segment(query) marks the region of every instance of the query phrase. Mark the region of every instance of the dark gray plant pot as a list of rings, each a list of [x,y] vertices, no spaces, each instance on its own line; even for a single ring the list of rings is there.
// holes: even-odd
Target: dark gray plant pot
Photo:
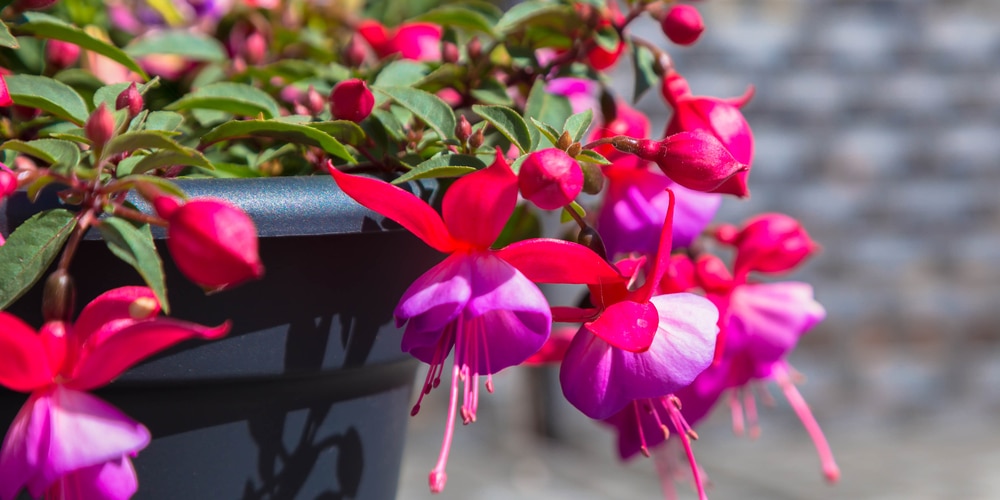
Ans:
[[[391,320],[393,308],[407,286],[442,257],[410,234],[353,202],[326,176],[271,179],[186,181],[180,184],[189,195],[226,198],[244,208],[258,225],[265,278],[209,297],[177,273],[163,247],[173,317],[212,326],[231,319],[233,331],[219,342],[187,342],[134,368],[97,394],[146,425],[155,439],[134,461],[140,485],[136,499],[395,499],[416,362],[400,351],[400,333]],[[110,287],[142,283],[136,272],[110,254],[101,240],[84,240],[71,270],[78,286],[78,308]],[[14,195],[0,217],[0,231],[6,232],[39,209]],[[35,326],[41,325],[38,286],[9,310]],[[0,395],[0,424],[5,430],[26,396],[7,392]]]

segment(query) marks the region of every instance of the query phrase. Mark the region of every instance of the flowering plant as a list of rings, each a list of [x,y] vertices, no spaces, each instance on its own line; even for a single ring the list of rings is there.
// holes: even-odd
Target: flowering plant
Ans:
[[[818,249],[794,218],[778,214],[759,215],[740,226],[710,224],[723,196],[747,197],[754,142],[741,110],[753,94],[728,99],[695,95],[670,59],[667,40],[654,43],[632,35],[628,26],[643,15],[657,18],[671,44],[695,44],[705,27],[695,7],[670,1],[529,0],[506,10],[475,0],[449,3],[409,16],[398,2],[122,0],[102,5],[85,0],[17,0],[5,3],[0,31],[1,197],[22,189],[32,199],[53,188],[64,206],[40,212],[8,234],[0,252],[0,308],[7,308],[38,282],[45,283],[39,331],[8,312],[0,312],[0,385],[30,395],[0,448],[0,500],[12,500],[22,489],[45,498],[130,498],[138,480],[129,460],[151,440],[145,426],[87,392],[108,383],[138,361],[181,341],[222,337],[230,323],[211,328],[158,315],[170,310],[162,263],[149,227],[166,227],[166,250],[180,272],[208,292],[220,292],[263,275],[254,222],[240,209],[219,199],[186,197],[173,178],[328,175],[355,201],[395,221],[447,257],[407,288],[394,312],[404,350],[430,366],[412,413],[444,377],[451,393],[442,451],[428,478],[432,492],[443,491],[455,421],[476,422],[481,376],[492,393],[492,374],[514,365],[559,362],[563,394],[582,413],[615,429],[623,459],[679,441],[689,459],[699,496],[706,496],[691,444],[697,423],[723,394],[730,394],[737,430],[757,419],[750,386],[773,379],[787,396],[816,442],[828,480],[840,474],[821,433],[793,384],[795,373],[785,360],[798,339],[826,314],[804,282],[758,282],[759,275],[789,272]],[[70,266],[81,238],[92,228],[98,230],[112,252],[133,267],[146,284],[105,291],[77,313]],[[657,86],[673,115],[662,136],[610,86],[607,70],[629,58],[636,68],[633,101]],[[536,283],[584,284],[588,292],[579,306],[549,303]],[[447,189],[437,208],[398,186],[434,177]],[[540,238],[538,212],[559,211],[567,228],[565,239]],[[732,271],[710,248],[733,247]],[[552,334],[553,322],[578,325]]]

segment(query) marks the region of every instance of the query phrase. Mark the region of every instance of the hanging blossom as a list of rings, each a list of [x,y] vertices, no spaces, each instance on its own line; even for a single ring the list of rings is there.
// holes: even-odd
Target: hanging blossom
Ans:
[[[601,167],[608,182],[607,191],[598,216],[597,226],[610,257],[631,252],[650,254],[656,251],[660,231],[669,203],[668,188],[674,193],[675,205],[672,226],[673,246],[688,247],[711,221],[721,204],[721,194],[701,192],[686,188],[672,181],[657,169],[651,169],[649,163],[634,155],[620,152],[610,145],[602,145],[594,148],[612,163]],[[616,117],[602,127],[595,129],[591,141],[622,135],[639,138],[648,136],[651,128],[647,117],[642,113],[621,102],[616,105]]]
[[[443,196],[442,217],[426,203],[410,193],[383,181],[342,173],[329,162],[327,167],[341,189],[359,203],[397,222],[437,250],[449,254],[447,258],[420,277],[406,290],[394,312],[398,326],[406,325],[401,348],[430,366],[420,397],[411,412],[415,415],[419,410],[423,397],[440,384],[447,358],[454,351],[448,417],[439,459],[429,476],[430,490],[441,492],[448,480],[445,470],[457,416],[466,424],[476,421],[479,392],[479,376],[486,375],[486,391],[493,392],[491,375],[507,367],[520,364],[537,351],[549,337],[552,319],[548,303],[538,288],[504,258],[502,252],[490,249],[517,204],[517,178],[498,149],[493,165],[458,179]],[[555,254],[567,268],[578,267],[582,261],[601,260],[592,251],[578,244],[555,240],[535,239],[520,243],[538,257]]]
[[[374,20],[362,20],[357,27],[357,31],[368,43],[379,58],[385,58],[397,53],[404,59],[420,61],[440,61],[442,57],[442,40],[443,30],[441,26],[432,23],[422,22],[414,22],[404,23],[391,29]]]
[[[144,287],[122,287],[105,292],[86,306],[75,322],[47,321],[38,333],[15,316],[0,311],[0,384],[14,391],[31,393],[9,428],[0,451],[0,500],[13,500],[25,486],[31,496],[67,500],[123,500],[131,497],[137,489],[137,478],[130,459],[149,444],[150,434],[145,427],[102,400],[85,392],[105,385],[135,364],[160,351],[187,339],[214,339],[226,335],[229,323],[213,328],[157,316],[161,307],[151,290]]]
[[[556,283],[589,283],[594,309],[560,308],[553,310],[556,321],[584,322],[564,351],[560,373],[560,382],[566,399],[584,414],[595,419],[613,419],[624,412],[620,419],[634,419],[621,425],[645,426],[647,419],[666,435],[665,419],[681,430],[681,436],[697,478],[697,470],[689,440],[694,434],[683,418],[679,399],[674,393],[687,386],[711,364],[717,329],[718,311],[708,299],[689,293],[662,293],[659,286],[670,266],[671,224],[673,213],[673,194],[670,200],[657,251],[651,257],[652,267],[644,284],[632,289],[645,264],[645,258],[623,260],[616,263],[617,279],[583,279],[554,272],[551,264],[538,258],[527,261],[530,255],[516,243],[501,251],[501,255],[520,269],[533,281]],[[583,271],[602,276],[613,276],[606,261],[598,261]],[[562,353],[560,347],[550,347],[547,351]],[[699,493],[704,499],[704,489],[698,480]]]

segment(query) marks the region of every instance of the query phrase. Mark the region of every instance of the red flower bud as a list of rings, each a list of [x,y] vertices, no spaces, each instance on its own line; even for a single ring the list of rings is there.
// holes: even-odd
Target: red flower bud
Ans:
[[[252,279],[263,277],[264,269],[258,254],[258,238],[255,225],[248,215],[237,207],[225,201],[211,198],[196,198],[182,204],[172,197],[158,194],[152,201],[157,214],[168,221],[167,246],[177,267],[188,279],[209,290],[219,290],[231,287]]]
[[[573,201],[581,193],[583,186],[583,174],[579,163],[565,152],[556,148],[549,148],[531,153],[522,164],[518,176],[518,184],[521,194],[527,199],[543,209],[550,210],[561,208]]]
[[[361,36],[356,34],[351,39],[343,51],[344,63],[350,67],[359,67],[365,60],[367,56],[367,52],[361,40]]]
[[[732,241],[737,251],[734,267],[737,273],[752,271],[778,273],[791,270],[820,249],[797,220],[784,214],[774,213],[765,213],[750,219]]]
[[[339,83],[332,89],[330,97],[331,111],[334,118],[348,120],[359,123],[369,116],[374,106],[375,100],[365,81],[358,79],[349,79]]]
[[[698,11],[693,6],[677,4],[671,7],[668,12],[661,21],[661,27],[665,35],[673,42],[680,45],[690,45],[695,43],[705,29],[704,23],[702,18]]]
[[[0,163],[0,200],[16,191],[19,184],[17,175],[6,167],[3,163]]]
[[[59,40],[52,39],[47,41],[45,49],[47,63],[52,67],[59,69],[67,68],[75,63],[79,57],[81,50],[77,45]]]
[[[307,91],[303,97],[303,104],[310,114],[315,115],[319,115],[323,110],[326,103],[321,94],[310,84]]]
[[[449,42],[442,42],[442,61],[448,63],[454,63],[458,61],[460,56],[459,50],[457,46],[453,43]]]
[[[625,48],[625,43],[620,40],[617,46],[612,52],[599,45],[596,45],[588,51],[586,56],[589,64],[592,68],[598,71],[603,71],[613,66],[618,60]]]
[[[116,110],[127,109],[130,117],[135,117],[142,109],[144,105],[143,98],[139,92],[135,83],[132,83],[116,97]]]
[[[267,48],[268,42],[264,35],[258,31],[254,31],[248,34],[244,42],[243,52],[248,63],[254,65],[260,64],[265,60],[267,53]]]
[[[746,171],[748,166],[736,160],[733,156],[715,136],[703,129],[671,135],[660,141],[645,139],[635,139],[622,136],[615,137],[612,143],[617,149],[634,154],[642,159],[655,162],[670,179],[687,188],[705,192],[715,191],[742,197],[749,195],[745,184],[738,184],[735,189],[729,189],[725,182],[739,172]]]
[[[717,256],[710,254],[703,254],[697,258],[694,265],[695,269],[695,275],[698,283],[707,293],[714,294],[724,294],[728,293],[735,283],[732,275],[729,271],[724,262]]]
[[[101,147],[109,141],[113,137],[115,130],[115,119],[113,115],[107,108],[106,103],[102,103],[91,115],[85,124],[84,128],[86,136],[91,140],[94,146]]]

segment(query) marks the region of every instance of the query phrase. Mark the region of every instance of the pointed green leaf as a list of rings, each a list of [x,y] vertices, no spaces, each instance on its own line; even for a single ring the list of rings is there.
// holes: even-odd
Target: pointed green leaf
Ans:
[[[212,163],[202,154],[196,150],[186,147],[184,151],[160,150],[144,156],[136,157],[130,157],[129,159],[137,158],[137,162],[128,170],[123,170],[122,165],[119,164],[117,172],[119,176],[123,175],[142,174],[158,168],[176,166],[195,166],[210,170],[214,169]]]
[[[454,136],[456,123],[454,113],[450,106],[438,97],[422,90],[405,87],[373,87],[374,90],[389,97],[398,104],[411,112],[436,132],[443,141]]]
[[[655,60],[654,56],[649,49],[640,45],[631,50],[634,71],[635,75],[633,96],[632,100],[633,104],[639,101],[646,91],[658,82],[659,78],[654,70]]]
[[[158,149],[182,152],[186,150],[186,148],[170,138],[169,132],[146,130],[142,131],[128,132],[117,136],[108,143],[105,149],[105,156],[110,157],[123,152],[130,152],[142,149]]]
[[[480,169],[485,168],[485,164],[475,156],[458,154],[447,154],[432,158],[421,163],[400,177],[392,181],[393,184],[401,184],[411,180],[442,177],[456,177]]]
[[[65,174],[78,165],[81,159],[81,152],[79,147],[75,142],[59,139],[47,138],[30,141],[11,140],[4,143],[0,148],[6,150],[12,150],[32,156],[48,163],[55,169]]]
[[[365,141],[366,136],[362,128],[357,124],[351,121],[345,120],[337,120],[333,121],[308,123],[308,126],[319,130],[333,137],[344,144],[359,145]]]
[[[273,118],[280,115],[278,103],[266,92],[246,84],[229,82],[219,82],[206,85],[197,89],[166,107],[167,110],[203,109],[220,111],[238,115],[254,117],[263,112],[264,118]]]
[[[530,91],[525,107],[525,117],[529,117],[552,127],[562,126],[572,114],[572,106],[566,97],[548,92],[543,81],[539,79],[535,83]],[[541,144],[542,137],[536,132],[532,132],[533,145],[531,149],[535,150],[549,146]],[[557,138],[559,134],[557,130],[555,134]],[[551,146],[556,146],[554,141]]]
[[[582,219],[586,217],[586,213],[582,206],[575,201],[574,201],[562,209],[560,220],[562,224],[574,220],[570,210],[574,212]]]
[[[5,244],[0,247],[0,276],[4,276],[0,283],[0,310],[5,309],[20,297],[38,281],[54,260],[77,224],[74,213],[64,209],[55,209],[36,214],[18,227],[8,238]]]
[[[568,15],[572,15],[572,9],[558,4],[535,0],[520,3],[511,8],[503,15],[494,28],[498,33],[507,34],[514,32],[543,18],[550,17],[564,17]]]
[[[228,59],[226,50],[218,40],[209,36],[191,31],[178,29],[172,30],[160,31],[143,36],[135,40],[125,48],[126,52],[134,57],[140,57],[157,54],[163,54],[176,55],[192,61],[211,62],[222,62]]]
[[[145,121],[145,130],[158,130],[170,132],[174,131],[183,123],[184,117],[178,113],[167,111],[151,111],[148,115]]]
[[[16,31],[35,35],[39,37],[64,41],[77,45],[82,48],[107,57],[112,60],[139,74],[144,79],[148,79],[148,76],[138,63],[122,50],[108,43],[91,36],[81,29],[53,16],[39,12],[26,12],[23,17],[28,21],[15,26]]]
[[[492,23],[481,13],[460,5],[450,5],[433,9],[413,19],[416,21],[424,21],[447,27],[457,28],[473,32],[481,32],[493,36]]]
[[[481,83],[479,87],[471,90],[470,93],[475,99],[485,104],[501,105],[508,106],[513,105],[513,101],[507,91],[507,87],[494,78],[486,78]]]
[[[540,133],[554,146],[558,141],[559,132],[549,125],[541,122],[534,118],[530,118],[531,121],[536,130],[535,134]]]
[[[347,149],[335,138],[319,129],[304,125],[290,123],[273,120],[247,120],[245,121],[233,121],[225,123],[213,129],[202,137],[201,144],[205,146],[221,141],[249,137],[266,137],[278,140],[319,147],[328,153],[351,163],[357,162]]]
[[[409,60],[396,60],[388,64],[381,69],[372,84],[373,87],[378,86],[384,87],[397,86],[409,86],[416,83],[429,74],[429,69],[426,64]]]
[[[609,165],[612,163],[603,156],[595,151],[591,150],[583,150],[574,158],[580,161],[584,161],[601,165]]]
[[[593,119],[593,111],[588,109],[580,113],[575,114],[567,118],[564,127],[564,131],[568,132],[574,142],[578,142],[582,140]]]
[[[69,86],[53,79],[43,76],[19,74],[6,76],[5,78],[11,98],[16,104],[39,109],[82,126],[89,116],[87,105],[81,96]]]
[[[518,147],[522,154],[527,153],[530,151],[532,141],[529,129],[523,118],[514,110],[510,108],[502,106],[495,106],[473,105],[471,110],[492,125],[512,143]]]
[[[5,22],[0,22],[0,46],[15,49],[19,48],[19,44],[16,39],[11,33]]]
[[[109,217],[102,220],[97,227],[111,252],[136,270],[156,296],[165,314],[169,314],[169,305],[167,301],[165,280],[162,262],[157,252],[151,232],[147,223],[138,228],[128,221],[117,217]]]

